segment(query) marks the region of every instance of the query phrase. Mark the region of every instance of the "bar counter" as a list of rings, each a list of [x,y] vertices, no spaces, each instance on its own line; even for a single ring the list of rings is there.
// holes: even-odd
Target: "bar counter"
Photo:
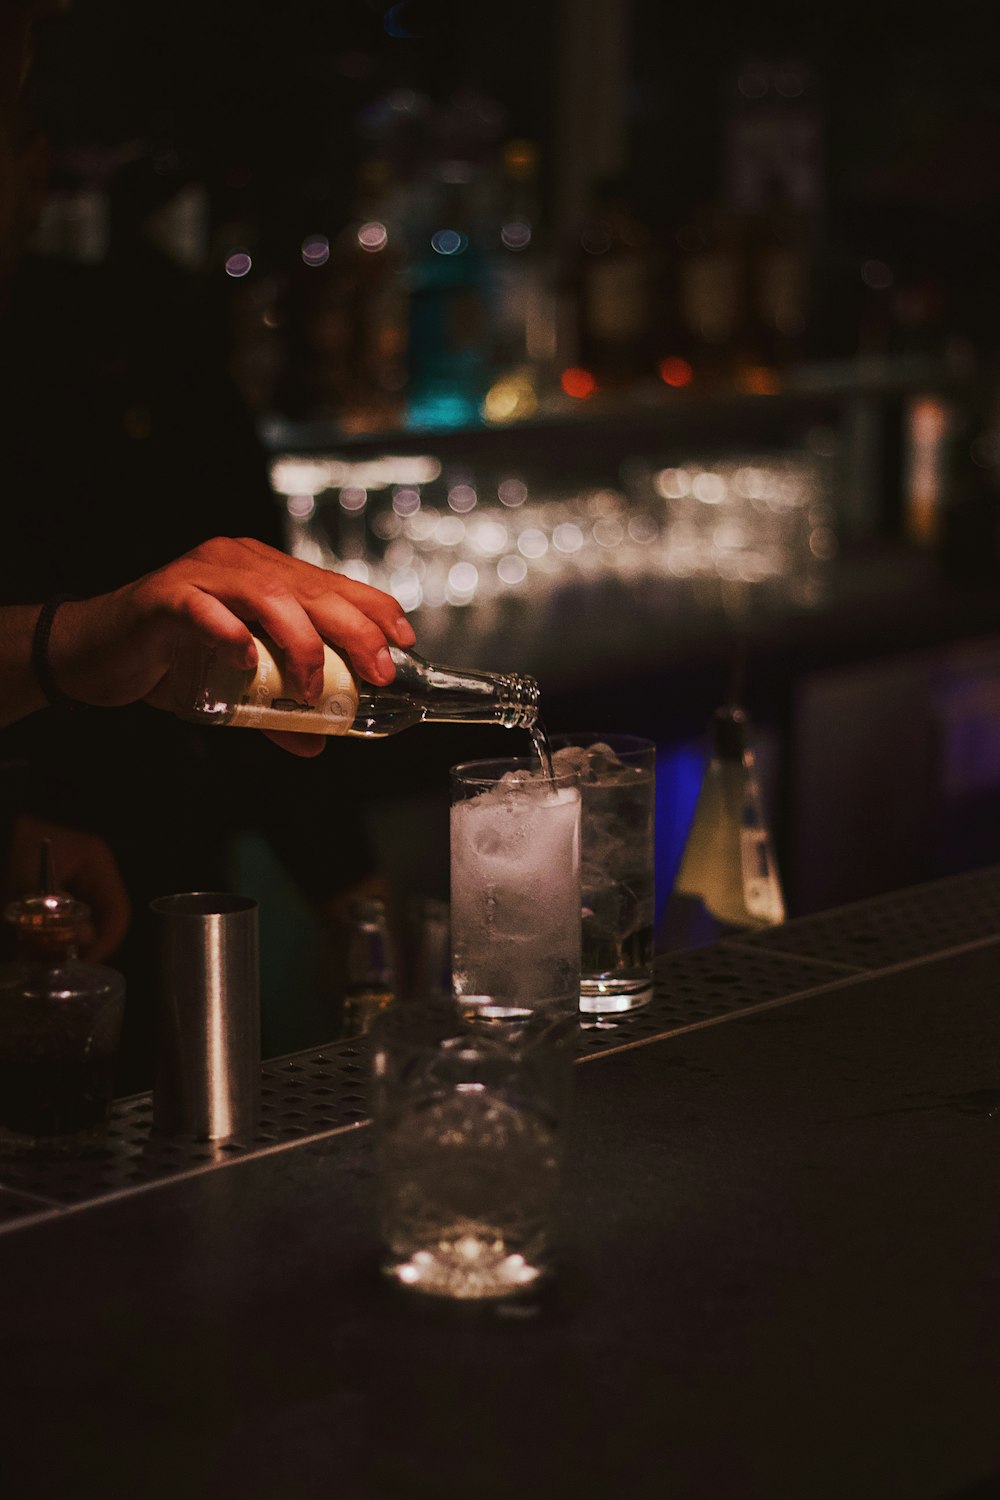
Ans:
[[[0,1191],[0,1344],[3,1354],[3,1493],[13,1500],[68,1495],[275,1500],[562,1496],[953,1500],[1000,1495],[1000,1139],[1000,867],[932,883],[704,949],[660,957],[652,1005],[619,1024],[581,1028],[558,1278],[529,1303],[474,1308],[410,1296],[379,1278],[361,1040],[266,1064],[267,1107],[259,1140],[168,1159],[148,1141],[149,1099],[120,1100],[105,1158],[57,1167],[7,1162]]]

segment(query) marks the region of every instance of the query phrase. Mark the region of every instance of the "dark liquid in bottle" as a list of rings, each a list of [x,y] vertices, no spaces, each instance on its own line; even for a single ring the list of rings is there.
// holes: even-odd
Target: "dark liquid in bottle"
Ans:
[[[0,1126],[20,1137],[54,1142],[60,1138],[72,1138],[94,1132],[106,1121],[112,1098],[112,1055],[60,1060],[49,1055],[37,1057],[0,1058]]]

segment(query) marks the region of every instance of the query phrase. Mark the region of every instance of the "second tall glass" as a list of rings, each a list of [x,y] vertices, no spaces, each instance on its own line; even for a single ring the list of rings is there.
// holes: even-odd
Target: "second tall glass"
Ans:
[[[577,776],[582,796],[582,949],[580,1011],[586,1015],[624,1013],[646,1004],[652,993],[655,900],[654,825],[656,747],[653,741],[631,735],[590,732],[552,736],[554,763],[560,773]]]

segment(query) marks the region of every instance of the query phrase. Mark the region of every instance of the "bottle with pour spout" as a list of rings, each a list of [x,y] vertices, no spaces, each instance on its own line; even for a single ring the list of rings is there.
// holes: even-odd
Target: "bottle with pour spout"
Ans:
[[[324,645],[324,685],[319,701],[310,705],[289,693],[275,647],[256,635],[257,668],[245,670],[228,666],[209,648],[197,659],[188,705],[178,710],[179,716],[195,723],[375,739],[394,734],[422,722],[495,723],[507,727],[534,728],[538,719],[539,687],[532,677],[434,665],[410,650],[389,646],[396,673],[394,680],[383,688],[358,679],[344,659],[328,645]]]
[[[115,969],[81,960],[78,952],[91,915],[87,906],[56,886],[49,840],[43,840],[39,889],[10,903],[4,911],[7,945],[13,955],[0,966],[0,1150],[47,1149],[62,1151],[89,1147],[98,1143],[111,1106],[114,1064],[122,1024],[125,996],[124,977]]]
[[[736,932],[781,924],[785,919],[786,909],[771,836],[765,816],[746,714],[739,706],[727,705],[717,710],[713,718],[711,753],[663,923],[663,939],[669,947],[698,946]]]

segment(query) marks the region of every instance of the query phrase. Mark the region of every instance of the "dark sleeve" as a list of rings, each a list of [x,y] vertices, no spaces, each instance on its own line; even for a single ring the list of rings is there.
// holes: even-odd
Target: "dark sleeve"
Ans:
[[[4,737],[0,735],[0,877],[5,879],[14,825],[19,813],[23,810],[25,781],[27,766],[25,758],[3,742]]]
[[[370,803],[369,772],[364,763],[365,745],[331,741],[320,756],[310,760],[287,753],[258,733],[236,729],[206,733],[206,741],[220,761],[218,780],[227,786],[227,795],[234,797],[244,826],[253,828],[264,837],[306,899],[319,903],[377,870],[367,814]]]

